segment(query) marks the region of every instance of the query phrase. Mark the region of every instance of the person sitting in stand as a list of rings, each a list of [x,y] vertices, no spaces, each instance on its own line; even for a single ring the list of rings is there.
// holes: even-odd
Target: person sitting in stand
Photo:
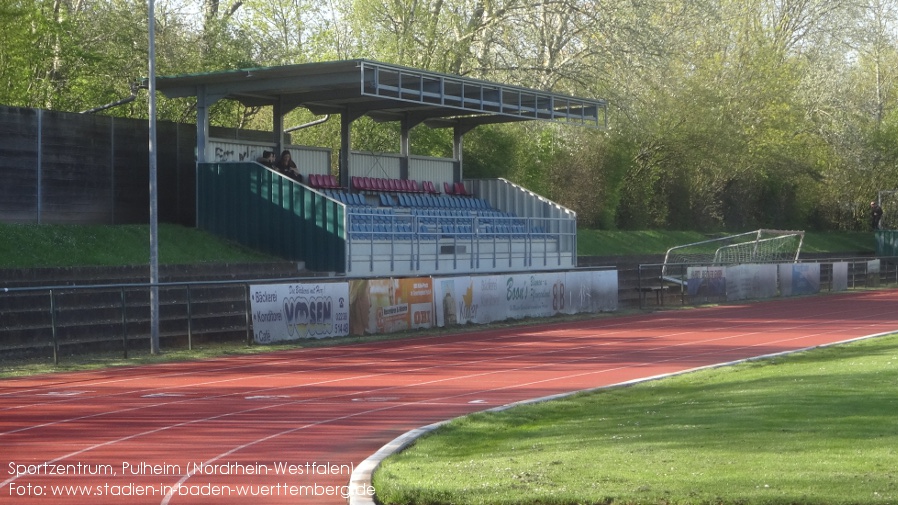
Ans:
[[[265,150],[261,157],[257,158],[257,162],[269,168],[274,168],[275,158],[275,152]]]
[[[283,174],[288,176],[298,181],[302,182],[302,177],[296,165],[292,160],[290,152],[288,150],[284,150],[281,154],[280,158],[276,161],[274,168]]]

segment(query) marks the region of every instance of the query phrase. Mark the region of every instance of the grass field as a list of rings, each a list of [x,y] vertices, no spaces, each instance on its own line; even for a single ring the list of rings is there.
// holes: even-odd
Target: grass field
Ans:
[[[94,225],[29,225],[0,223],[0,268],[21,268],[67,266],[95,266],[147,264],[149,260],[149,226],[133,225],[108,226]],[[266,262],[279,260],[223,240],[199,230],[168,224],[159,224],[159,263],[164,264],[226,263],[239,262]],[[670,247],[705,240],[710,236],[697,232],[667,231],[609,231],[580,229],[578,233],[578,254],[585,256],[613,256],[663,254]],[[816,232],[806,234],[803,251],[810,253],[826,252],[853,255],[873,253],[875,246],[872,234],[863,232]]]
[[[149,227],[144,225],[125,225],[113,226],[91,225],[28,225],[0,223],[0,268],[62,267],[73,266],[110,266],[148,264],[150,251]],[[169,224],[159,224],[158,231],[160,264],[230,263],[237,262],[269,262],[277,259],[220,239],[212,235],[195,229]]]
[[[502,412],[476,414],[455,420],[396,456],[387,459],[375,474],[374,485],[382,504],[448,505],[709,504],[821,505],[898,503],[898,396],[898,337],[894,336],[725,368],[707,370],[630,387],[577,395],[563,400],[519,407]]]
[[[388,460],[374,477],[379,499],[386,504],[512,504],[529,505],[624,504],[898,504],[898,407],[898,336],[784,358],[691,374],[632,387],[582,395],[551,403],[522,407],[496,414],[478,414],[459,419],[400,455]],[[148,261],[148,229],[144,226],[41,226],[0,224],[0,269],[49,266],[142,264]],[[252,347],[233,342],[152,356],[135,352],[127,361],[114,353],[70,359],[57,368],[45,360],[0,362],[0,377],[68,370],[208,358],[232,354],[277,351],[281,346]],[[164,264],[277,261],[195,230],[169,225],[160,225],[160,262]],[[593,256],[662,254],[670,247],[709,238],[698,232],[624,232],[579,230],[578,254]],[[859,255],[874,252],[872,234],[859,232],[807,233],[803,251]],[[378,338],[404,338],[396,335],[289,344],[282,348],[317,345],[334,345]]]

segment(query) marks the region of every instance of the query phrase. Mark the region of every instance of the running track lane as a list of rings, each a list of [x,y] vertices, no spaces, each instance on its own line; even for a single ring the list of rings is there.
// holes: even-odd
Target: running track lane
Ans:
[[[832,343],[898,330],[898,291],[878,291],[619,317],[346,346],[168,364],[49,375],[0,381],[0,504],[128,503],[132,504],[287,503],[342,504],[352,468],[400,434],[423,425],[509,403],[566,392],[599,387],[751,357]],[[17,474],[18,469],[37,473]]]

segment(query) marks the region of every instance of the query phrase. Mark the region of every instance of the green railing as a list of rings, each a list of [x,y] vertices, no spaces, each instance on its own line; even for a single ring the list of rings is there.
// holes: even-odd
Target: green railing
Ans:
[[[344,273],[346,269],[346,246],[344,224],[345,206],[258,164],[257,163],[207,163],[197,165],[197,227],[201,229],[260,251],[294,261],[303,261],[310,270]]]

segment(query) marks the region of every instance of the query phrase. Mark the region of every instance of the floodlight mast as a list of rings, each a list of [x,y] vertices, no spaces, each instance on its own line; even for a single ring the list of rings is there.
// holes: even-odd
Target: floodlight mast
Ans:
[[[150,227],[150,332],[150,354],[156,354],[160,353],[159,334],[159,297],[158,232],[157,175],[156,102],[155,91],[156,87],[155,76],[155,31],[154,0],[148,0],[148,32],[149,60],[148,64],[149,118],[149,191],[150,209],[149,213]]]

